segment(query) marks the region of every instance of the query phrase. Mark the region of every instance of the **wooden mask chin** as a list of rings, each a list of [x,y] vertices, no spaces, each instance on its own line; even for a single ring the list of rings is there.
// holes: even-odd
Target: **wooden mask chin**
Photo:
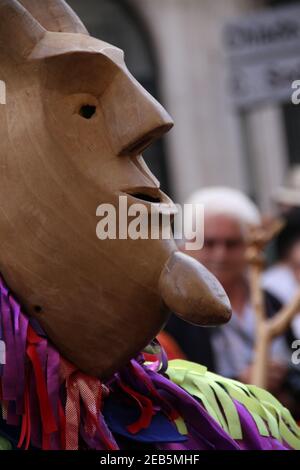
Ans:
[[[128,196],[128,207],[142,200],[149,212],[154,200],[158,209],[163,202],[173,211],[173,203],[159,190],[159,184],[142,159],[142,151],[173,126],[172,120],[164,109],[139,85],[126,68],[122,50],[90,36],[75,13],[62,0],[0,0],[0,79],[6,83],[6,105],[0,105],[0,241],[0,271],[28,314],[37,318],[49,337],[63,355],[85,372],[104,378],[115,371],[148,344],[166,322],[169,308],[188,321],[205,325],[218,324],[230,319],[230,309],[226,295],[216,280],[202,265],[178,251],[173,240],[112,239],[99,240],[96,235],[96,209],[101,204],[112,204],[117,208],[120,195]]]

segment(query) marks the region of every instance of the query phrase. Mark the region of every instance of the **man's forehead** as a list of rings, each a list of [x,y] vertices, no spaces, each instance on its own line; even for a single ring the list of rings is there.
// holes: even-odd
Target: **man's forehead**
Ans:
[[[240,231],[242,223],[234,214],[225,213],[217,212],[210,212],[208,211],[205,215],[205,231],[206,233],[214,231],[218,234],[222,234],[225,232]]]
[[[83,34],[46,32],[44,36],[34,48],[29,55],[29,59],[34,60],[40,60],[78,52],[95,53],[105,56],[118,65],[122,67],[124,66],[124,52],[120,49],[104,41]]]

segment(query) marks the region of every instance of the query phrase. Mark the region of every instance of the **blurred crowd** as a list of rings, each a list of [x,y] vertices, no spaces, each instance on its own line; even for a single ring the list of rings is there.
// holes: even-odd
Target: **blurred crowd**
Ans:
[[[251,383],[256,339],[256,315],[249,282],[249,266],[246,255],[250,231],[256,226],[261,226],[270,221],[270,215],[262,214],[253,202],[244,194],[234,189],[223,187],[209,187],[195,192],[187,202],[193,204],[203,204],[205,213],[204,222],[204,246],[200,250],[187,253],[201,262],[214,274],[223,286],[230,300],[232,307],[232,317],[228,324],[214,328],[204,328],[185,323],[173,315],[158,339],[166,350],[169,358],[184,358],[207,366],[210,370],[245,383]],[[282,229],[269,245],[266,257],[268,261],[261,278],[261,288],[264,300],[266,317],[270,318],[293,300],[300,289],[300,166],[292,168],[285,184],[274,194],[272,218],[283,220]],[[292,358],[294,340],[300,340],[300,312],[294,318],[284,334],[274,339],[270,348],[266,376],[267,388],[285,404],[299,420],[300,414],[300,366]],[[184,243],[180,247],[184,251]]]

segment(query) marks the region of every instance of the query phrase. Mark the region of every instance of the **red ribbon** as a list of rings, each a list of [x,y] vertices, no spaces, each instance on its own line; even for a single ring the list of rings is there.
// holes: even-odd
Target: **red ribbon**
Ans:
[[[133,398],[140,408],[141,414],[138,420],[127,427],[128,431],[133,434],[137,433],[143,429],[147,429],[151,423],[154,413],[154,408],[151,400],[136,391],[135,391],[121,381],[120,380],[119,384],[126,393]]]
[[[26,382],[24,394],[24,413],[22,417],[22,421],[21,430],[19,441],[17,447],[21,448],[25,439],[25,450],[29,449],[31,431],[30,410],[29,389],[29,380],[26,381]],[[27,377],[28,379],[28,375],[27,373]]]
[[[35,377],[40,411],[42,422],[43,437],[42,438],[42,446],[43,450],[50,450],[50,444],[51,434],[56,432],[58,429],[56,421],[53,412],[48,394],[46,382],[37,349],[37,345],[44,340],[35,333],[31,326],[29,325],[27,339],[28,343],[26,351],[33,367]],[[27,423],[27,435],[28,433],[28,421]],[[28,406],[29,408],[29,401]]]

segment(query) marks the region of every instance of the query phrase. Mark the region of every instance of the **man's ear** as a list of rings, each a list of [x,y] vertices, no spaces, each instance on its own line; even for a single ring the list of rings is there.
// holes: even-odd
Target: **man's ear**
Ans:
[[[69,5],[63,0],[19,0],[20,2],[35,19],[47,30],[51,32],[56,32],[79,33],[88,35],[89,33],[79,18]]]
[[[17,0],[0,0],[0,56],[4,54],[8,57],[16,57],[20,59],[25,59],[45,34],[45,30],[27,11]]]

